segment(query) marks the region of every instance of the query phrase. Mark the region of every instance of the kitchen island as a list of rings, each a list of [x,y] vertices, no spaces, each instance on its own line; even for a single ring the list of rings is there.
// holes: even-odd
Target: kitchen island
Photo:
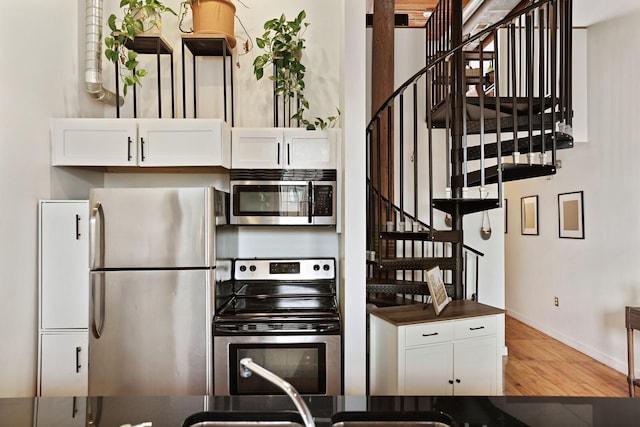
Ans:
[[[308,396],[304,398],[313,415],[317,426],[331,426],[331,417],[338,412],[351,411],[367,411],[373,419],[377,413],[427,411],[441,411],[450,415],[459,425],[512,426],[614,426],[619,427],[640,425],[640,399],[625,398],[555,397],[508,397],[504,396],[478,397],[450,396],[446,397],[332,396]],[[293,405],[286,396],[180,396],[176,397],[114,397],[8,398],[0,399],[0,425],[15,427],[65,427],[76,426],[117,427],[127,424],[152,423],[153,427],[180,427],[185,418],[202,410],[253,412],[296,411]]]

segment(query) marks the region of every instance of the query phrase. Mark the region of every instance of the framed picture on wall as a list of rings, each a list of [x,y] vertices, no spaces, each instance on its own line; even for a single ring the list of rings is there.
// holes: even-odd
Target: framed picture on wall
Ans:
[[[559,238],[585,239],[584,228],[583,195],[583,191],[577,191],[579,192],[563,193],[558,195],[559,232]]]
[[[538,195],[535,196],[521,197],[521,235],[539,235],[538,224]]]

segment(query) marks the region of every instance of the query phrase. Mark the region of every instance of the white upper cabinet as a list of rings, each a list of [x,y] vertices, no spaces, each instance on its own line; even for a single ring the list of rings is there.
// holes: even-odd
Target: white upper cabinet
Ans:
[[[336,169],[337,129],[311,131],[299,128],[234,128],[232,132],[232,168],[237,169]]]
[[[284,136],[286,152],[286,159],[288,163],[285,167],[301,169],[336,169],[336,130],[321,130],[311,131],[298,128],[286,129]]]
[[[230,128],[224,121],[217,119],[140,119],[138,126],[139,148],[138,164],[145,167],[154,166],[220,166],[230,169],[231,163],[231,149],[230,144],[231,132]]]
[[[52,124],[52,166],[98,166],[112,167],[117,166],[164,167],[215,166],[227,168],[231,167],[231,129],[222,119],[53,119]]]
[[[77,119],[53,119],[51,123],[52,153],[52,165],[57,166],[135,166],[137,162],[137,123],[135,119]]]

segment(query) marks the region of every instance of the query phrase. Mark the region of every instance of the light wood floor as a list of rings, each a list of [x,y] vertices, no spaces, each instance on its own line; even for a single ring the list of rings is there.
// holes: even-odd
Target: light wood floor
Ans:
[[[504,367],[504,394],[514,396],[597,396],[624,397],[628,396],[626,376],[538,331],[506,315],[505,337],[508,353]]]

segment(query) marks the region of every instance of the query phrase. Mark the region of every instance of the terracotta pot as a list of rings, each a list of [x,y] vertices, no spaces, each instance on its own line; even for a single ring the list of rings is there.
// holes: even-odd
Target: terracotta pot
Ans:
[[[191,0],[192,13],[194,34],[219,34],[225,36],[231,48],[235,47],[236,41],[234,34],[235,13],[236,7],[230,0]]]

